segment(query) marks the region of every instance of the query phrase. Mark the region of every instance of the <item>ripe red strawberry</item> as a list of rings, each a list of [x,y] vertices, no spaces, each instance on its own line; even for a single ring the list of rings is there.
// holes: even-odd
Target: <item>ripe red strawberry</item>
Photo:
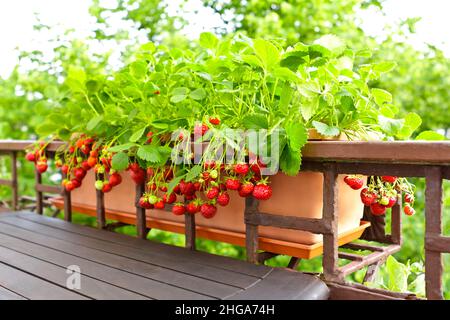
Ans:
[[[73,181],[67,181],[65,184],[65,190],[69,192],[70,192],[75,189],[75,187],[72,182]]]
[[[180,188],[181,193],[185,195],[189,195],[189,196],[194,194],[195,192],[195,187],[193,183],[191,182],[184,182],[183,180],[179,182]]]
[[[225,183],[227,189],[232,190],[238,190],[240,186],[241,183],[240,182],[238,179],[230,178],[228,178]]]
[[[91,156],[89,157],[97,158],[98,156],[98,151],[97,149],[95,150],[91,150],[89,155]]]
[[[272,195],[272,189],[270,186],[263,183],[260,183],[255,186],[253,191],[252,193],[253,197],[259,200],[268,200]]]
[[[171,204],[175,202],[177,198],[175,194],[173,193],[172,193],[168,195],[167,193],[163,195],[163,202],[169,204]]]
[[[39,173],[43,173],[47,171],[48,166],[46,161],[39,160],[36,164],[36,168]]]
[[[383,182],[394,183],[397,179],[397,177],[395,176],[382,176],[381,178]]]
[[[377,194],[373,192],[370,192],[367,187],[366,187],[362,189],[360,194],[361,200],[364,205],[369,206],[377,200]]]
[[[36,158],[35,153],[31,152],[27,153],[25,157],[27,158],[25,159],[31,162],[35,162],[36,160]]]
[[[62,173],[67,174],[69,170],[69,167],[67,165],[63,165],[61,168]]]
[[[83,146],[84,142],[84,140],[82,139],[78,139],[75,144],[77,148],[81,148]]]
[[[359,190],[364,184],[364,180],[361,178],[357,176],[347,176],[344,178],[344,182],[348,185],[354,190]]]
[[[91,150],[89,146],[85,145],[83,145],[80,149],[81,152],[86,155],[90,154],[90,152]]]
[[[116,173],[111,174],[109,178],[109,182],[113,187],[118,185],[122,182],[122,178],[120,174],[116,172]]]
[[[141,196],[139,200],[139,206],[146,209],[152,209],[153,207],[153,205],[149,203],[147,198],[145,196]]]
[[[194,214],[200,211],[200,206],[195,200],[191,202],[189,202],[186,206],[186,211],[191,214]]]
[[[409,216],[411,216],[415,214],[415,209],[413,208],[409,205],[405,205],[404,209],[404,213]]]
[[[139,168],[139,170],[135,171],[130,171],[130,176],[135,183],[137,184],[141,184],[145,182],[145,172],[143,169]]]
[[[103,193],[107,193],[111,191],[112,189],[112,185],[109,183],[104,183],[102,190]]]
[[[202,124],[200,125],[196,125],[194,128],[194,133],[195,135],[199,135],[203,136],[209,129],[207,125],[206,124]]]
[[[190,201],[195,199],[198,197],[194,194],[189,194],[191,195],[184,195],[185,200],[186,200]]]
[[[219,194],[217,198],[217,203],[221,206],[227,206],[229,204],[230,198],[229,194],[227,192],[223,192]]]
[[[161,209],[161,210],[165,208],[165,203],[161,200],[159,201],[154,204],[154,208],[157,209]]]
[[[70,146],[69,149],[69,153],[71,153],[71,154],[75,152],[75,147],[74,146]]]
[[[200,182],[194,182],[194,187],[196,191],[200,191],[202,188],[202,186]]]
[[[75,177],[79,180],[81,181],[86,175],[86,171],[82,168],[76,168],[73,172]]]
[[[234,167],[234,172],[239,175],[246,175],[248,173],[249,169],[249,168],[248,164],[244,163],[240,163],[242,164],[236,164]]]
[[[217,117],[211,117],[209,120],[210,123],[214,125],[219,125],[220,123],[220,119]]]
[[[386,211],[386,207],[383,205],[377,202],[374,203],[370,205],[370,209],[372,214],[377,216],[384,215]]]
[[[180,185],[178,184],[174,187],[173,191],[175,194],[179,195],[183,194],[181,192]]]
[[[200,210],[201,213],[203,217],[208,219],[212,218],[216,215],[217,209],[217,207],[211,204],[205,203],[201,205]]]
[[[406,194],[405,197],[405,202],[409,203],[413,203],[414,201],[414,196],[410,194]]]
[[[152,142],[153,132],[151,131],[149,131],[146,136],[147,138],[147,143],[151,143]]]
[[[251,182],[247,182],[243,184],[242,184],[239,189],[239,195],[242,197],[246,197],[252,194],[252,193],[254,189],[254,184]]]
[[[86,160],[82,162],[81,165],[82,168],[87,171],[91,169],[91,167],[88,162],[88,160],[87,162]]]
[[[97,158],[95,157],[90,156],[87,161],[87,162],[90,167],[94,167],[97,163]]]
[[[71,181],[75,189],[76,188],[77,188],[81,186],[81,180],[74,178],[76,179],[72,179]]]
[[[397,202],[397,198],[395,197],[389,197],[389,200],[387,205],[385,206],[388,208],[392,208]]]
[[[186,211],[186,210],[185,206],[181,203],[179,203],[175,204],[172,208],[172,213],[174,213],[176,215],[183,215]]]
[[[215,187],[212,187],[207,191],[206,196],[208,199],[213,199],[217,197],[220,191],[218,187],[214,186]]]
[[[136,163],[131,163],[129,166],[129,168],[131,171],[138,172],[140,168],[139,164],[135,162]]]

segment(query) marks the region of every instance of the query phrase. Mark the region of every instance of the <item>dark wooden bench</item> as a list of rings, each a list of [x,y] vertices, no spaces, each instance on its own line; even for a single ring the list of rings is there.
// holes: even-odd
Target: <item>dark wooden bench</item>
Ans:
[[[0,213],[0,299],[209,299],[327,299],[330,291],[325,284],[315,276],[289,270],[251,264],[243,261],[148,241],[106,231],[73,224],[57,219],[25,212]],[[81,288],[70,290],[65,286],[68,277],[67,268],[72,265],[79,266],[81,273]]]

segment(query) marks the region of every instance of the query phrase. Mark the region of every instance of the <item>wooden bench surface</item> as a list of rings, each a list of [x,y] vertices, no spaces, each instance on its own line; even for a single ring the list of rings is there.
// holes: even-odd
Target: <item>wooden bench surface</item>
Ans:
[[[325,284],[316,277],[289,270],[251,264],[243,261],[135,238],[116,233],[73,224],[57,219],[26,212],[1,212],[0,217],[0,299],[172,299],[327,299],[328,289]],[[67,267],[72,265],[80,266],[81,274],[81,289],[70,290],[65,286],[68,276]]]

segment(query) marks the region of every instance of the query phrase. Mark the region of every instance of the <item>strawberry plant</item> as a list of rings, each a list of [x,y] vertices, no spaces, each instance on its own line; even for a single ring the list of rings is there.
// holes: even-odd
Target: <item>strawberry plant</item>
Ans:
[[[339,38],[330,35],[320,38],[310,45],[300,43],[284,48],[277,42],[236,35],[220,40],[210,33],[200,35],[199,45],[184,51],[146,43],[135,54],[135,60],[114,74],[89,76],[80,68],[70,68],[52,113],[38,129],[41,134],[68,141],[67,149],[59,151],[56,161],[67,178],[62,182],[67,192],[80,187],[87,171],[93,169],[96,176],[95,188],[108,193],[122,181],[122,172],[127,170],[132,180],[137,184],[145,183],[145,192],[138,203],[143,207],[162,209],[170,203],[175,214],[200,212],[206,219],[215,216],[217,205],[226,206],[230,200],[227,190],[236,190],[241,197],[252,196],[259,200],[268,200],[272,194],[269,178],[263,175],[273,174],[278,167],[288,175],[297,175],[301,165],[301,150],[308,138],[308,130],[313,129],[325,137],[345,135],[351,139],[386,138],[390,137],[407,138],[420,124],[420,117],[412,113],[401,119],[392,118],[395,108],[391,103],[391,95],[385,90],[369,87],[369,83],[396,66],[391,62],[357,65],[354,60],[363,53],[351,51]],[[377,191],[380,196],[370,204],[379,215],[390,205],[390,194],[385,189],[392,184],[392,190],[403,189],[398,182],[384,181],[367,187],[367,194]],[[345,181],[355,190],[363,187],[363,179],[349,176]],[[40,159],[36,164],[38,170],[47,169]],[[251,134],[257,136],[258,143],[251,143]],[[182,210],[178,197],[188,204]],[[202,152],[196,152],[196,145]]]

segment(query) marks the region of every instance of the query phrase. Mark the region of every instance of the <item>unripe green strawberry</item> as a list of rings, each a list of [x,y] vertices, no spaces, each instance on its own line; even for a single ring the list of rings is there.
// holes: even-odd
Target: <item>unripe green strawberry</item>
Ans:
[[[209,174],[210,178],[215,179],[218,177],[218,173],[217,170],[213,169],[215,170],[211,170]]]
[[[82,157],[78,157],[76,158],[77,162],[78,163],[82,163],[83,162],[83,158]]]
[[[95,187],[97,190],[101,190],[103,189],[103,185],[104,185],[103,181],[99,180],[95,181]]]
[[[383,196],[379,201],[380,204],[384,206],[387,206],[388,205],[390,201],[389,202],[389,197]]]
[[[106,171],[105,170],[104,166],[99,166],[97,170],[97,173],[102,174]]]
[[[159,201],[158,197],[155,195],[150,195],[148,198],[149,203],[154,205],[156,203]]]

